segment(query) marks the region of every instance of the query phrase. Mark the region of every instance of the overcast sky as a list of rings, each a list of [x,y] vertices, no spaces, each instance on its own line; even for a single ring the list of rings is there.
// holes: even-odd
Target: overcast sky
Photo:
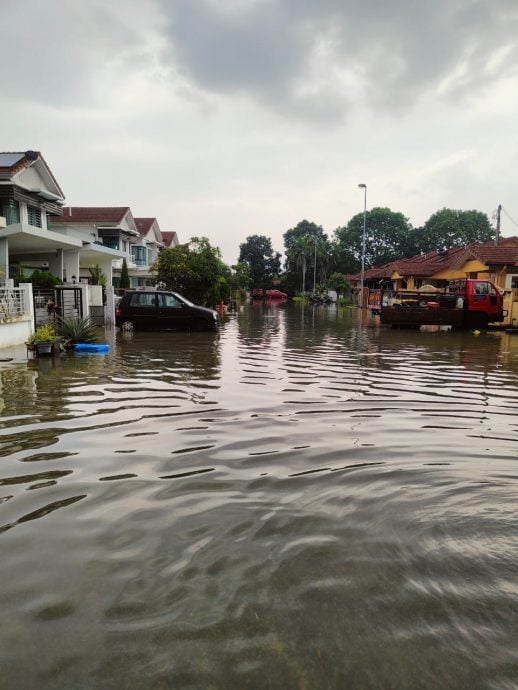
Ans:
[[[282,234],[304,218],[321,225],[329,235],[363,209],[363,193],[357,183],[367,183],[367,207],[384,206],[403,213],[417,226],[440,208],[477,209],[491,216],[499,203],[518,222],[518,4],[517,0],[209,0],[124,0],[0,0],[2,36],[0,119],[2,133],[0,151],[40,150],[64,191],[67,205],[129,205],[136,216],[156,216],[162,230],[176,230],[182,243],[194,235],[204,235],[221,248],[226,262],[236,262],[240,243],[253,233],[271,236],[274,248],[282,251]],[[503,235],[518,234],[518,228],[503,214]]]

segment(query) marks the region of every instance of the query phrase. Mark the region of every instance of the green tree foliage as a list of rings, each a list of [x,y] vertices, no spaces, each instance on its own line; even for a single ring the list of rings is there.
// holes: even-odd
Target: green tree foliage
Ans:
[[[123,289],[128,289],[130,286],[130,281],[126,259],[124,257],[122,264],[121,273],[119,281],[119,287]]]
[[[316,250],[316,284],[323,284],[332,262],[332,247],[321,226],[306,220],[302,220],[295,227],[288,230],[283,236],[285,249],[285,274],[283,278],[283,286],[288,292],[305,291],[307,274],[312,277],[315,264],[315,248]]]
[[[57,276],[46,270],[34,270],[30,276],[22,274],[19,275],[17,282],[27,282],[32,283],[35,288],[51,288],[62,284],[62,280]]]
[[[195,237],[186,243],[162,250],[151,270],[156,276],[158,281],[164,283],[167,289],[177,291],[195,303],[213,305],[228,297],[230,272],[227,266],[221,261],[219,249],[211,246],[209,240],[204,237],[199,238]]]
[[[250,267],[247,262],[238,262],[236,265],[232,266],[232,273],[229,282],[232,292],[244,296],[245,292],[251,289],[253,282],[251,275]]]
[[[272,286],[272,280],[279,275],[280,267],[280,254],[274,253],[272,248],[271,239],[263,235],[253,235],[246,238],[246,242],[240,245],[240,253],[238,263],[244,263],[248,264],[252,281],[252,287],[267,289]]]
[[[345,275],[339,272],[335,272],[328,278],[328,284],[329,288],[335,290],[339,296],[346,294],[350,291],[350,284],[347,280]]]
[[[92,285],[99,285],[106,288],[107,282],[107,277],[97,263],[94,267],[90,267],[89,271],[91,275]]]
[[[475,210],[466,211],[443,208],[435,213],[428,219],[423,228],[415,229],[415,244],[419,253],[426,253],[465,245],[474,242],[486,242],[494,239],[495,233],[486,214]]]
[[[376,207],[366,213],[366,223],[365,264],[366,268],[383,265],[398,258],[410,256],[416,253],[413,243],[412,228],[408,220],[402,213],[394,212],[387,208]],[[360,213],[352,217],[346,226],[338,228],[335,232],[335,246],[336,268],[343,273],[350,273],[358,271],[361,266],[363,228],[364,224],[364,214]]]

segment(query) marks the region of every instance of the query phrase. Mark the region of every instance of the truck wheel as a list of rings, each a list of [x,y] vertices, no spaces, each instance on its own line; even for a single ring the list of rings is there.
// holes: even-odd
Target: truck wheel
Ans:
[[[488,326],[488,318],[486,314],[476,313],[471,316],[470,323],[470,329],[486,330]]]

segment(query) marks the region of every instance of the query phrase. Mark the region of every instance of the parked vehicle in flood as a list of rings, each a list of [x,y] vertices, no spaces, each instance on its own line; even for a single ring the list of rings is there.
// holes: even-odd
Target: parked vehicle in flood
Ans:
[[[445,289],[431,292],[401,290],[397,291],[386,290],[372,291],[369,297],[369,307],[372,313],[379,313],[381,323],[396,326],[447,325],[460,329],[485,328],[491,323],[501,323],[504,319],[503,296],[491,281],[480,279],[463,279],[451,281]]]
[[[219,318],[215,310],[196,305],[177,293],[168,291],[156,290],[137,290],[126,292],[115,311],[116,325],[123,330],[144,330],[148,331],[163,330],[181,330],[185,331],[194,330],[213,330],[218,326]]]
[[[266,298],[269,299],[287,299],[288,297],[287,293],[285,293],[277,289],[268,289],[270,290],[266,290]]]
[[[258,300],[265,299],[269,300],[284,299],[288,299],[288,294],[276,289],[268,289],[264,290],[260,288],[254,288],[252,291],[252,300]]]

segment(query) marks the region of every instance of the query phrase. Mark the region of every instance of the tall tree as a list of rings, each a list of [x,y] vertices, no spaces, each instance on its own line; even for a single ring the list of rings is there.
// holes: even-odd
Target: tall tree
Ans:
[[[280,255],[273,252],[271,239],[263,235],[253,235],[246,238],[246,241],[240,245],[240,253],[238,263],[246,263],[249,267],[253,287],[266,289],[271,287],[273,278],[278,275],[280,264]]]
[[[283,287],[291,293],[305,288],[305,277],[307,270],[311,271],[314,267],[316,245],[317,263],[317,280],[320,284],[324,281],[331,262],[332,253],[329,241],[321,226],[307,220],[302,220],[294,227],[285,232],[283,236],[285,249],[285,274],[283,278]],[[304,287],[300,281],[300,269],[303,265]],[[304,253],[305,259],[301,258]]]
[[[366,268],[382,265],[398,258],[410,256],[415,253],[412,243],[412,229],[408,219],[401,213],[392,211],[388,208],[375,207],[366,213],[366,223],[365,262]],[[336,267],[342,272],[346,273],[351,272],[351,268],[357,271],[361,266],[364,220],[364,214],[360,213],[352,217],[346,226],[338,228],[335,232]]]
[[[162,250],[151,270],[156,274],[158,281],[165,283],[167,289],[171,289],[181,293],[194,302],[212,305],[216,303],[228,293],[228,279],[231,272],[220,259],[220,250],[216,247],[211,246],[209,240],[204,237],[199,238],[193,237],[188,243],[179,245]]]
[[[290,253],[295,257],[296,264],[302,268],[302,277],[301,290],[304,295],[306,288],[306,276],[308,260],[311,256],[316,240],[315,238],[309,235],[305,235],[297,238],[294,242]]]
[[[249,264],[245,262],[238,262],[237,264],[232,266],[232,273],[229,281],[231,289],[242,296],[253,286]]]
[[[415,242],[419,253],[426,253],[465,245],[474,242],[485,242],[495,239],[495,233],[486,214],[475,210],[466,211],[443,208],[432,215],[420,229],[415,231]]]
[[[123,258],[120,278],[119,281],[119,287],[123,289],[128,289],[130,286],[130,281],[127,263],[125,258]]]

